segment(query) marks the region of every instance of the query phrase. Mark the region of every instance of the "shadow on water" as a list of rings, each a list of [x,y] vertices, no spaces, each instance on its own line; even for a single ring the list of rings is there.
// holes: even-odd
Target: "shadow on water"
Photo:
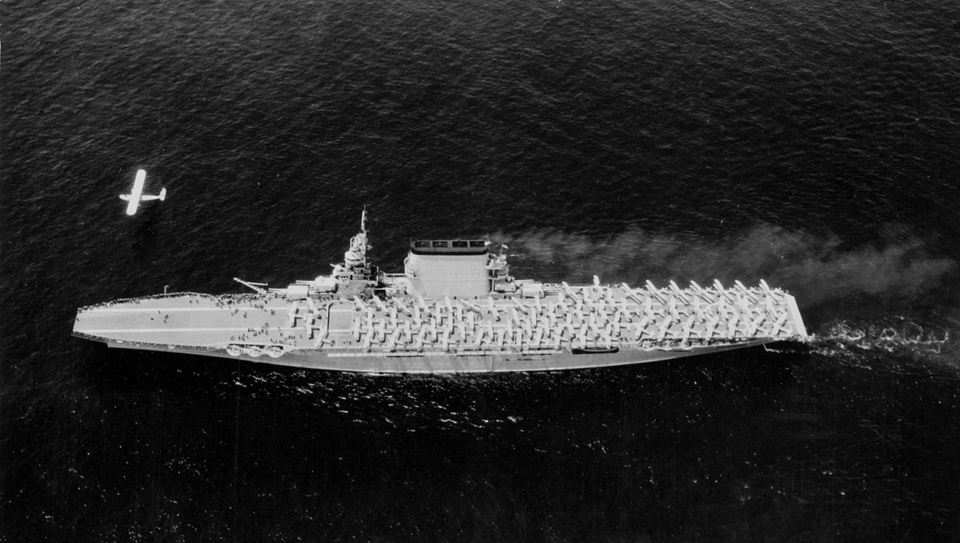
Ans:
[[[131,253],[135,261],[153,261],[166,253],[160,250],[164,242],[161,238],[161,225],[163,221],[163,210],[161,205],[146,205],[139,210],[138,215],[132,218],[137,221],[131,242]]]

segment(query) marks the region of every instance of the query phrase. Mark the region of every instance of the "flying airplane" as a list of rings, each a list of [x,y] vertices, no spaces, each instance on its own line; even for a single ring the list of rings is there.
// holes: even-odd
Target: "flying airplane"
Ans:
[[[146,176],[146,171],[140,168],[136,175],[133,188],[130,194],[121,194],[119,198],[128,202],[126,214],[131,216],[135,214],[141,201],[159,200],[164,201],[166,194],[166,189],[162,188],[159,195],[142,195]]]

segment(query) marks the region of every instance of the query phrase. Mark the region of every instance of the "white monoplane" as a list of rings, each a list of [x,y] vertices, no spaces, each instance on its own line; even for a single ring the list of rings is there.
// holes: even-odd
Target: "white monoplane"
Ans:
[[[135,214],[141,201],[160,200],[165,200],[166,193],[166,189],[162,188],[159,195],[144,195],[143,191],[146,175],[146,171],[140,168],[137,172],[133,188],[130,194],[121,194],[119,198],[128,202],[126,214],[131,216]]]

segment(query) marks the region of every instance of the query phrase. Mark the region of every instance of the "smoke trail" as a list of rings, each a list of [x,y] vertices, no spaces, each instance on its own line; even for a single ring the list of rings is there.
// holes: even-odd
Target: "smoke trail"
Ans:
[[[638,286],[648,279],[660,284],[672,278],[682,285],[690,280],[709,284],[715,277],[729,286],[735,278],[747,284],[756,284],[761,278],[794,294],[801,309],[853,299],[868,298],[884,304],[903,305],[917,304],[933,296],[942,300],[957,299],[957,260],[935,254],[919,236],[909,234],[875,245],[847,248],[836,235],[819,236],[761,224],[738,236],[715,241],[689,235],[647,234],[638,229],[631,229],[609,238],[597,240],[584,235],[557,231],[536,231],[519,234],[501,234],[493,238],[503,240],[517,256],[513,260],[515,275],[543,277],[551,281],[567,280],[587,283],[595,273],[607,283],[624,281]]]

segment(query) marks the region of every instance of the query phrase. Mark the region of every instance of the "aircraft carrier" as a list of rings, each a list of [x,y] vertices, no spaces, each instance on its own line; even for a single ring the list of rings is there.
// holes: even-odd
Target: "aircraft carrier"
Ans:
[[[626,365],[700,355],[808,337],[794,297],[761,281],[758,287],[747,287],[738,281],[729,289],[716,281],[706,288],[692,283],[683,289],[674,282],[659,288],[649,281],[642,287],[601,284],[597,277],[588,285],[551,284],[512,278],[505,254],[491,251],[490,242],[478,239],[413,240],[401,274],[382,273],[366,258],[370,247],[363,214],[360,233],[352,238],[343,262],[334,266],[332,274],[274,289],[237,279],[252,290],[243,294],[174,293],[113,301],[78,309],[73,331],[74,336],[105,343],[111,347],[242,359],[255,362],[329,370],[380,373],[450,373],[548,371]]]

